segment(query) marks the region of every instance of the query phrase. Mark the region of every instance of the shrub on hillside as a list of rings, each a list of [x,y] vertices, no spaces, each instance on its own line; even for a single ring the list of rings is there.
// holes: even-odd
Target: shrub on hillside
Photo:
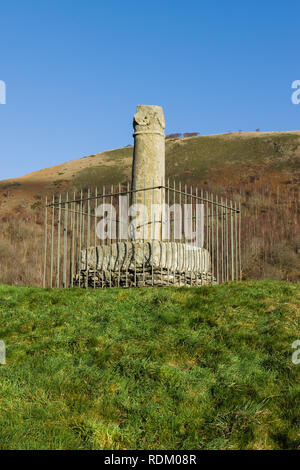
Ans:
[[[181,138],[182,134],[180,133],[173,133],[166,135],[166,137],[164,138],[169,139],[176,139]]]
[[[185,138],[186,137],[194,137],[199,135],[199,132],[187,132],[183,134]]]
[[[1,262],[5,261],[7,259],[12,257],[14,253],[14,251],[12,245],[6,240],[1,240],[0,238],[0,258]]]
[[[296,268],[299,264],[299,258],[298,254],[294,250],[292,245],[289,245],[285,242],[280,242],[273,247],[269,254],[270,262],[271,260],[273,265],[278,265],[283,268]]]

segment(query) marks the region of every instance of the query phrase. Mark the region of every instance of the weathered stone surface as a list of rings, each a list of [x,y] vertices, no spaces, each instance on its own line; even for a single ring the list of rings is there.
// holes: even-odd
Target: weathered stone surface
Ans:
[[[115,271],[142,268],[167,269],[174,271],[196,271],[204,273],[210,272],[211,268],[211,264],[209,252],[205,249],[183,243],[171,242],[163,242],[155,240],[150,242],[118,242],[106,245],[91,247],[81,252],[81,270],[105,270]]]
[[[134,129],[134,148],[132,174],[132,190],[141,189],[145,187],[150,188],[160,186],[165,184],[165,139],[164,135],[165,121],[162,108],[160,106],[138,105],[133,123]],[[162,240],[162,229],[161,225],[162,217],[162,205],[164,202],[164,191],[160,189],[156,189],[152,191],[133,193],[131,203],[142,204],[146,206],[149,224],[143,224],[137,231],[143,232],[142,236],[137,233],[136,238],[142,238],[145,240],[155,239]],[[159,205],[151,215],[152,204]],[[153,224],[154,216],[156,224]]]
[[[150,268],[138,269],[131,269],[124,271],[86,271],[84,270],[75,276],[74,280],[74,284],[83,287],[94,287],[98,288],[111,287],[130,287],[167,286],[199,286],[216,284],[216,280],[212,277],[211,273],[173,271],[162,268]]]

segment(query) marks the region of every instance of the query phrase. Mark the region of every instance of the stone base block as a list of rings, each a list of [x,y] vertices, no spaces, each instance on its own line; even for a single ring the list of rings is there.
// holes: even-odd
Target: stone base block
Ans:
[[[155,240],[147,242],[118,242],[108,245],[104,245],[88,248],[81,251],[81,270],[86,271],[119,271],[123,271],[140,268],[168,269],[174,271],[197,271],[203,273],[209,273],[211,269],[210,253],[205,249],[184,243],[170,242],[163,242]]]
[[[210,273],[169,271],[164,268],[160,269],[147,269],[141,270],[141,269],[116,272],[117,271],[80,271],[82,272],[74,277],[74,285],[85,287],[94,287],[98,288],[111,287],[137,287],[160,286],[198,286],[216,284],[215,280]]]
[[[172,285],[177,286],[185,285],[194,286],[209,284],[215,284],[215,280],[211,274],[211,262],[209,252],[205,249],[182,243],[172,242],[162,242],[156,240],[147,242],[118,242],[108,245],[96,246],[81,251],[81,266],[80,273],[75,276],[73,284],[88,287],[112,287],[117,286],[121,287],[164,286]]]

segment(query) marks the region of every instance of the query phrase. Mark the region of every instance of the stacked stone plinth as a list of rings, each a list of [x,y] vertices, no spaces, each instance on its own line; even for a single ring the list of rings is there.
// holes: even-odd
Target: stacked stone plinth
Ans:
[[[120,242],[90,248],[82,251],[80,273],[75,280],[76,284],[100,287],[118,286],[169,285],[201,285],[215,282],[211,276],[211,264],[209,252],[205,249],[183,243],[171,242],[163,242],[155,240],[146,242]]]

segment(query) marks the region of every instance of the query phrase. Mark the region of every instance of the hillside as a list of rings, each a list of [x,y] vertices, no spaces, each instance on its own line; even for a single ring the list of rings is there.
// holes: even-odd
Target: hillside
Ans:
[[[237,200],[242,203],[243,225],[243,278],[300,280],[299,255],[300,251],[299,226],[300,136],[300,132],[272,133],[241,133],[206,136],[166,140],[166,161],[167,177],[191,184],[210,192]],[[130,180],[133,147],[126,147],[78,159],[18,178],[0,182],[0,219],[2,223],[2,229],[0,241],[0,259],[2,267],[0,281],[25,284],[40,284],[40,250],[42,231],[42,202],[46,194],[50,195],[63,191],[97,185],[122,183]],[[15,266],[12,273],[10,256],[16,253],[26,264],[26,269]],[[30,249],[25,242],[30,238]]]
[[[213,182],[226,184],[226,178],[231,177],[231,184],[236,183],[241,179],[245,183],[254,178],[258,179],[267,171],[272,171],[273,175],[278,177],[293,173],[293,181],[289,184],[296,184],[298,180],[300,171],[300,131],[295,132],[245,133],[225,134],[166,140],[166,169],[167,177],[181,181],[185,183],[201,184],[209,188]],[[27,207],[39,197],[76,187],[110,185],[129,181],[131,177],[132,151],[134,147],[126,147],[77,159],[72,161],[34,172],[19,178],[0,181],[0,206],[3,213],[20,203]]]
[[[300,284],[265,282],[234,283],[212,287],[195,288],[82,290],[47,290],[32,288],[0,286],[0,338],[5,341],[7,349],[7,365],[0,365],[0,449],[300,449],[299,365],[292,364],[292,343],[299,338],[300,318]]]

